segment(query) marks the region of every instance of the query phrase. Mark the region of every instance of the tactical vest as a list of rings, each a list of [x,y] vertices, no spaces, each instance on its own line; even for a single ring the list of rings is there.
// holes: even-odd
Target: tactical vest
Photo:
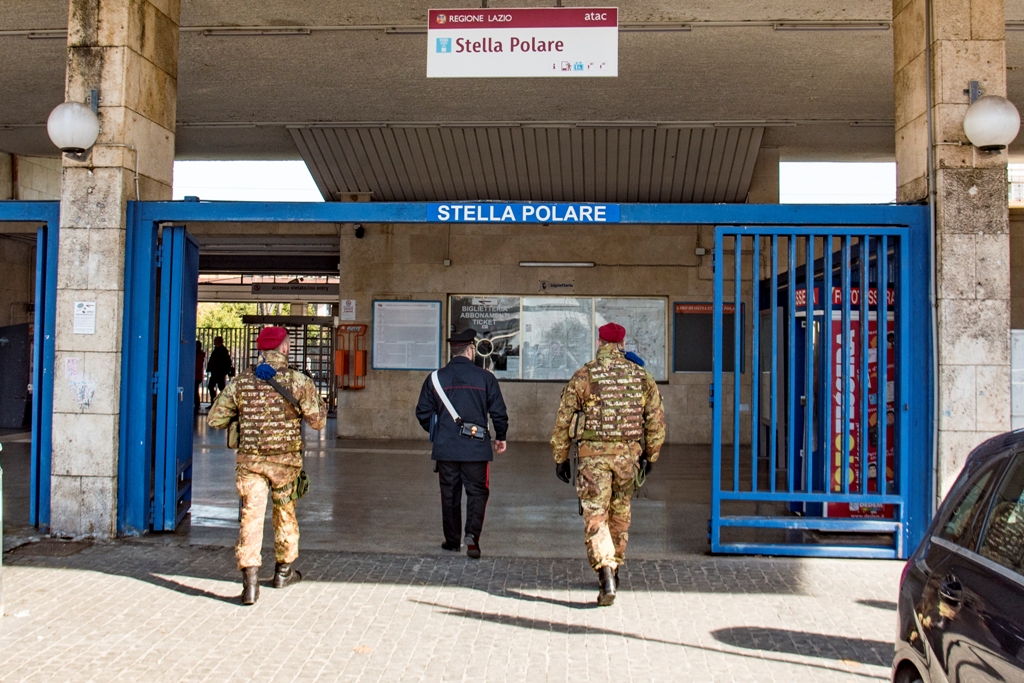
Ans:
[[[585,423],[582,440],[608,442],[639,441],[643,434],[643,415],[644,401],[641,371],[631,362],[621,356],[607,359],[599,359],[589,364],[589,396],[584,404]]]
[[[257,379],[250,368],[241,373],[234,381],[237,385],[237,398],[239,418],[239,439],[238,454],[266,456],[301,452],[303,448],[301,432],[301,416],[298,410],[293,406],[269,384]],[[290,390],[289,370],[283,370],[274,379]]]

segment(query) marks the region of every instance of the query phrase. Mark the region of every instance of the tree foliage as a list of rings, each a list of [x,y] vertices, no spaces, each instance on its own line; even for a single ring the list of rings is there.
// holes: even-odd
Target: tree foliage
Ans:
[[[257,305],[253,303],[199,303],[197,314],[197,328],[243,328],[242,315],[253,315],[257,313]]]

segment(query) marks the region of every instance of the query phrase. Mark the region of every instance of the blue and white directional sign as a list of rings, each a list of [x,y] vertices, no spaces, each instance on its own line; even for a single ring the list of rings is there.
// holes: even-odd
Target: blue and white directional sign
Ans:
[[[497,222],[514,223],[573,223],[577,224],[602,223],[618,223],[620,219],[620,206],[616,204],[533,203],[428,203],[428,222],[479,223]]]

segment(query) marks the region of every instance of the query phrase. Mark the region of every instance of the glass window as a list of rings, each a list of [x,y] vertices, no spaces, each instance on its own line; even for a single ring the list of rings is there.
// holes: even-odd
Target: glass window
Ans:
[[[979,477],[962,497],[940,532],[941,537],[966,547],[969,543],[968,533],[971,527],[971,523],[975,516],[978,501],[982,498],[992,474],[991,468]]]
[[[526,380],[567,380],[585,363],[593,359],[594,352],[593,303],[591,298],[561,297],[524,297],[522,301],[523,319],[522,378]]]
[[[1019,573],[1024,574],[1024,455],[1018,455],[1009,472],[993,499],[980,549],[980,554]]]
[[[596,298],[595,303],[595,327],[599,328],[612,321],[624,326],[627,332],[625,343],[625,351],[632,351],[641,357],[645,363],[644,368],[658,381],[667,380],[667,368],[666,349],[667,329],[666,301],[658,299],[622,298]]]

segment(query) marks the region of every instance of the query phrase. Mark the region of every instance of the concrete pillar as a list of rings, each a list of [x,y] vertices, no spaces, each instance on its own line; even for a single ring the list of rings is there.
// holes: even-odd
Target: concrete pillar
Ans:
[[[66,100],[85,102],[91,89],[99,89],[101,134],[89,158],[82,163],[65,158],[61,203],[53,437],[51,530],[60,534],[106,537],[116,533],[117,476],[126,213],[127,200],[170,200],[173,165],[180,0],[70,0]],[[77,301],[96,305],[93,332],[87,324],[74,327]]]
[[[780,172],[779,165],[780,157],[778,148],[762,147],[758,152],[747,197],[747,203],[760,204],[778,204],[780,193]]]
[[[961,126],[969,101],[969,81],[979,81],[984,94],[1006,95],[1005,21],[1003,0],[893,0],[895,113],[898,201],[929,200],[928,161],[930,154],[935,167],[936,260],[938,321],[938,405],[939,433],[936,447],[937,497],[946,494],[971,448],[988,437],[1010,428],[1010,285],[1006,153],[984,154],[969,144]],[[929,93],[926,51],[930,20],[931,88]],[[930,111],[932,140],[929,146],[928,125]]]

